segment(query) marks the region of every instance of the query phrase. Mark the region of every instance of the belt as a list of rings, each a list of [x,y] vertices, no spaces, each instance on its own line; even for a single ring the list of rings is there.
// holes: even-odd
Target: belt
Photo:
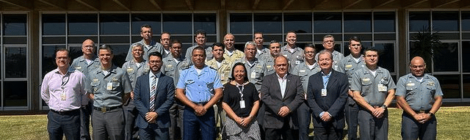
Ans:
[[[80,113],[80,110],[79,109],[67,111],[61,111],[63,112],[59,111],[56,111],[51,109],[50,111],[60,115],[69,115],[73,114]]]
[[[209,102],[193,102],[194,104],[203,105],[207,104]]]
[[[418,111],[412,110],[416,113],[429,113],[430,110],[420,110]]]
[[[105,112],[106,112],[116,109],[121,108],[121,106],[116,106],[118,107],[93,107],[94,110],[100,111],[104,113]]]

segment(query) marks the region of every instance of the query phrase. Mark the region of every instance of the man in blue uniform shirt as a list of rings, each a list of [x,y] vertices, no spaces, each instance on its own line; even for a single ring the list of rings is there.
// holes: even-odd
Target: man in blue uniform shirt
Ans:
[[[183,125],[184,129],[183,140],[197,140],[197,134],[200,133],[203,140],[211,140],[215,139],[215,122],[213,105],[222,97],[222,85],[217,71],[205,65],[205,57],[206,59],[205,49],[201,47],[195,47],[192,52],[192,60],[194,65],[189,68],[182,71],[177,84],[176,96],[182,103],[186,105],[183,115]]]

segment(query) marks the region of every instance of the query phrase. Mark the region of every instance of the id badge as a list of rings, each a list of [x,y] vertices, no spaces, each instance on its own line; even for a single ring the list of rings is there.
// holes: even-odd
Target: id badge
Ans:
[[[62,91],[61,96],[60,94],[61,100],[62,101],[66,101],[66,96],[65,91]]]
[[[327,90],[326,89],[322,89],[321,92],[321,96],[327,96]]]
[[[378,84],[378,88],[379,92],[386,92],[387,91],[387,87],[382,84]]]
[[[255,78],[256,76],[256,72],[254,70],[251,74],[251,78]]]
[[[242,100],[240,102],[240,108],[243,109],[245,108],[245,102],[246,101]]]
[[[113,87],[111,82],[108,82],[107,85],[107,90],[112,90],[112,86]]]
[[[296,65],[300,64],[300,61],[295,61],[295,64],[298,64]]]

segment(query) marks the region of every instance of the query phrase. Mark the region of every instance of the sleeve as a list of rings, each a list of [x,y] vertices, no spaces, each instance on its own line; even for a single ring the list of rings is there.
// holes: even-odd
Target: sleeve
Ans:
[[[343,60],[339,61],[338,62],[338,67],[337,71],[343,73],[345,73],[345,66]]]
[[[229,103],[230,101],[230,97],[229,96],[231,89],[232,88],[227,87],[230,85],[226,84],[224,85],[225,87],[223,91],[223,94],[222,101],[226,103]]]
[[[292,110],[292,111],[297,109],[304,101],[304,93],[303,88],[300,77],[298,76],[293,75],[293,78],[295,78],[296,84],[295,82],[296,88],[295,86],[296,92],[294,99],[291,103],[287,105],[290,110]],[[286,88],[288,88],[287,86]]]
[[[134,103],[136,107],[136,108],[141,116],[146,116],[146,114],[148,111],[148,110],[144,105],[142,101],[142,97],[140,88],[141,84],[141,78],[143,77],[139,77],[137,80],[136,85],[134,91]]]
[[[86,75],[85,88],[86,92],[89,94],[94,94],[93,91],[92,87],[93,88],[91,85],[92,79],[93,78],[90,73],[91,73],[91,71],[88,75],[87,77]]]
[[[406,81],[404,77],[401,77],[398,82],[396,86],[397,87],[396,90],[395,95],[398,96],[405,96],[406,94],[406,86],[405,88]]]
[[[123,93],[124,92],[126,94],[130,93],[131,91],[132,93],[132,88],[131,83],[128,76],[126,72],[124,72],[122,76],[122,83],[121,83],[124,89]]]
[[[221,80],[219,74],[216,73],[218,72],[214,72],[215,77],[214,80],[214,84],[213,89],[223,88],[222,87],[224,86],[221,84]]]
[[[301,64],[297,65],[293,68],[292,73],[294,75],[300,76],[299,75],[299,69],[300,65]]]
[[[354,72],[351,78],[351,90],[354,91],[358,91],[360,92],[362,87],[361,78],[358,73],[361,71],[359,70],[358,70]]]
[[[313,112],[313,114],[315,117],[319,117],[318,115],[322,112],[324,111],[321,109],[316,101],[316,99],[314,93],[314,87],[311,85],[315,83],[314,80],[314,76],[317,74],[313,75],[309,78],[309,79],[307,91],[307,99],[308,105]]]
[[[260,100],[259,93],[258,95],[259,92],[255,89],[257,88],[253,85],[252,84],[251,82],[250,84],[252,88],[252,92],[251,90],[252,94],[253,98],[252,96],[253,100],[253,101],[257,101]]]
[[[388,74],[388,78],[389,76],[390,81],[387,86],[388,88],[388,90],[396,89],[396,86],[394,81],[389,72]]]
[[[131,44],[128,51],[125,61],[129,61],[133,59],[132,52],[132,44]]]
[[[282,104],[277,103],[273,98],[271,95],[273,93],[270,93],[270,86],[268,86],[272,84],[272,81],[268,82],[268,80],[269,76],[265,77],[264,78],[263,83],[260,90],[262,97],[261,99],[262,101],[267,107],[268,108],[274,112],[279,112],[279,111],[282,106]]]
[[[437,78],[434,77],[432,78],[435,83],[436,89],[434,96],[434,97],[443,96],[443,93],[439,82]]]
[[[80,82],[80,94],[82,95],[81,100],[82,101],[81,104],[83,106],[88,104],[89,99],[87,95],[86,88],[87,79],[85,75],[82,73],[80,73],[81,78],[79,84]]]
[[[191,47],[189,47],[186,52],[185,57],[187,59],[191,59],[192,52],[193,48]]]
[[[184,89],[185,87],[185,77],[180,75],[187,75],[185,74],[189,71],[187,70],[183,70],[179,76],[176,88],[179,89]]]
[[[46,104],[49,104],[50,95],[49,90],[49,84],[48,86],[49,81],[51,78],[52,77],[48,74],[47,73],[43,80],[41,87],[41,96],[43,100],[44,100]]]

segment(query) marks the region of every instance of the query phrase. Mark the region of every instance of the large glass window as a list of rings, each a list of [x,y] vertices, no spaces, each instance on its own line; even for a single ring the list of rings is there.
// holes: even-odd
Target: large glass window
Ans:
[[[430,27],[430,12],[410,12],[409,15],[409,26],[410,32],[414,32],[421,31]]]
[[[341,33],[342,31],[342,15],[340,12],[334,13],[327,13],[315,12],[314,15],[314,32],[317,33]]]
[[[372,28],[371,23],[371,17],[372,19],[371,13],[367,12],[359,13],[344,13],[344,28],[345,32],[371,32]]]
[[[458,31],[459,29],[459,12],[457,11],[453,12],[432,12],[432,22],[433,30],[436,31]]]

